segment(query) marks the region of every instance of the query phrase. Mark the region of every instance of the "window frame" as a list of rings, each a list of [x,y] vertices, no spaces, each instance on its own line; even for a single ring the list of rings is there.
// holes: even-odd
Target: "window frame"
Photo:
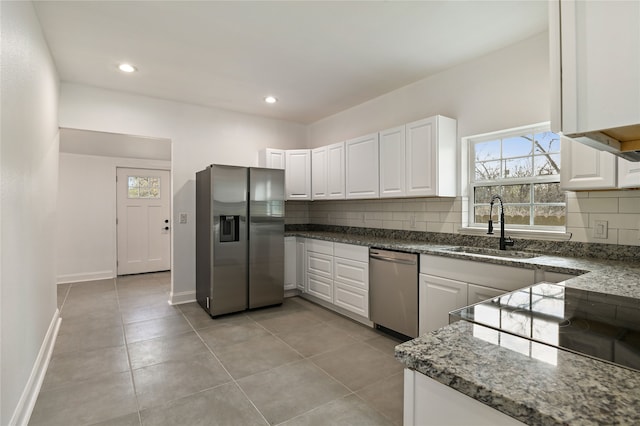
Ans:
[[[525,126],[486,133],[462,138],[463,146],[466,151],[466,164],[464,168],[467,176],[466,183],[466,215],[463,211],[463,228],[471,230],[487,229],[487,223],[475,223],[475,207],[479,205],[489,206],[489,203],[475,203],[475,187],[530,184],[530,201],[526,203],[504,203],[508,205],[520,205],[529,206],[531,214],[535,205],[558,206],[565,208],[565,224],[561,226],[513,224],[507,221],[505,228],[511,231],[518,231],[549,234],[567,234],[567,194],[564,190],[564,202],[534,203],[534,185],[541,183],[560,183],[560,174],[523,177],[490,179],[479,181],[475,181],[475,144],[495,140],[502,140],[512,137],[551,131],[549,121]],[[501,151],[497,161],[505,161]],[[535,158],[535,145],[533,151],[528,157]],[[534,215],[530,214],[530,222],[534,220]],[[494,217],[500,213],[495,208]],[[562,166],[562,158],[560,158],[560,169]],[[557,152],[552,154],[560,154],[560,147]]]

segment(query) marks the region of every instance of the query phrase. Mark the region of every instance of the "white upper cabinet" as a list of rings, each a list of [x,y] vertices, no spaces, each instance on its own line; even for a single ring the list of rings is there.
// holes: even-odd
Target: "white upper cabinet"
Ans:
[[[345,199],[345,142],[340,142],[327,146],[327,198],[332,199]]]
[[[456,148],[456,120],[441,116],[435,116],[380,132],[380,197],[456,196],[457,173]]]
[[[346,199],[371,198],[378,198],[379,194],[379,177],[378,158],[379,154],[378,137],[378,133],[374,133],[368,135],[345,141],[346,159]]]
[[[284,150],[269,148],[259,151],[259,167],[279,169],[285,169],[285,161],[286,151]]]
[[[344,142],[334,144],[317,148],[312,150],[312,200],[325,199],[345,199],[345,147]]]
[[[285,162],[285,178],[286,200],[311,200],[311,151],[306,148],[301,150],[287,150]]]
[[[399,126],[379,132],[379,148],[380,154],[379,177],[380,197],[403,197],[405,193],[405,126]]]
[[[557,0],[549,3],[549,18],[552,107],[552,131],[561,131],[565,134],[594,131],[616,127],[639,124],[640,118],[640,1],[593,1]]]
[[[600,151],[578,142],[572,140],[564,137],[561,140],[561,151],[562,165],[560,173],[561,183],[562,190],[578,190],[607,189],[616,188],[616,162],[617,158],[611,153]]]
[[[618,164],[618,188],[635,188],[640,187],[640,162],[631,162],[626,160],[622,158],[617,158]]]
[[[457,124],[456,120],[441,116],[436,116],[406,124],[406,196],[412,197],[419,196],[456,196],[457,170],[456,150]]]
[[[328,170],[327,164],[328,156],[328,146],[318,148],[311,150],[311,176],[312,200],[325,199],[328,197],[327,187],[328,188],[327,172]]]

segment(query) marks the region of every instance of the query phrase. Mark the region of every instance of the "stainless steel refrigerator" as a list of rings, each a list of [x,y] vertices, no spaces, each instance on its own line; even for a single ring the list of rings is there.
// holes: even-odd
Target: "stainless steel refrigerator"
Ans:
[[[284,290],[284,171],[279,169],[251,168],[221,165],[212,165],[196,174],[196,296],[198,303],[212,316],[216,316],[261,307],[283,303]]]

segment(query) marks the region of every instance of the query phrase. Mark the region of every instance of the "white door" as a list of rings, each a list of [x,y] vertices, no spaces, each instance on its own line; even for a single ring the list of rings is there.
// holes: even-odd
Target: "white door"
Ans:
[[[379,181],[380,197],[401,197],[405,195],[405,126],[396,127],[379,132]]]
[[[117,227],[118,275],[122,275],[169,270],[170,266],[170,171],[164,170],[117,168]]]
[[[327,160],[328,146],[318,148],[311,150],[311,174],[312,200],[323,199],[327,199]]]
[[[378,133],[368,135],[350,140],[345,142],[346,157],[346,199],[379,198],[379,156]]]

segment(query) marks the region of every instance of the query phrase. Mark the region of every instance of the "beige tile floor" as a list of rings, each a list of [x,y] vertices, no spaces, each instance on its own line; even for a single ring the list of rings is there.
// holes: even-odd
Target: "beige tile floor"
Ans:
[[[196,303],[173,306],[167,304],[170,283],[169,272],[58,286],[58,305],[63,319],[52,358],[29,425],[186,425],[400,425],[402,421],[402,365],[393,358],[393,349],[398,341],[298,297],[286,299],[283,305],[211,319]]]

